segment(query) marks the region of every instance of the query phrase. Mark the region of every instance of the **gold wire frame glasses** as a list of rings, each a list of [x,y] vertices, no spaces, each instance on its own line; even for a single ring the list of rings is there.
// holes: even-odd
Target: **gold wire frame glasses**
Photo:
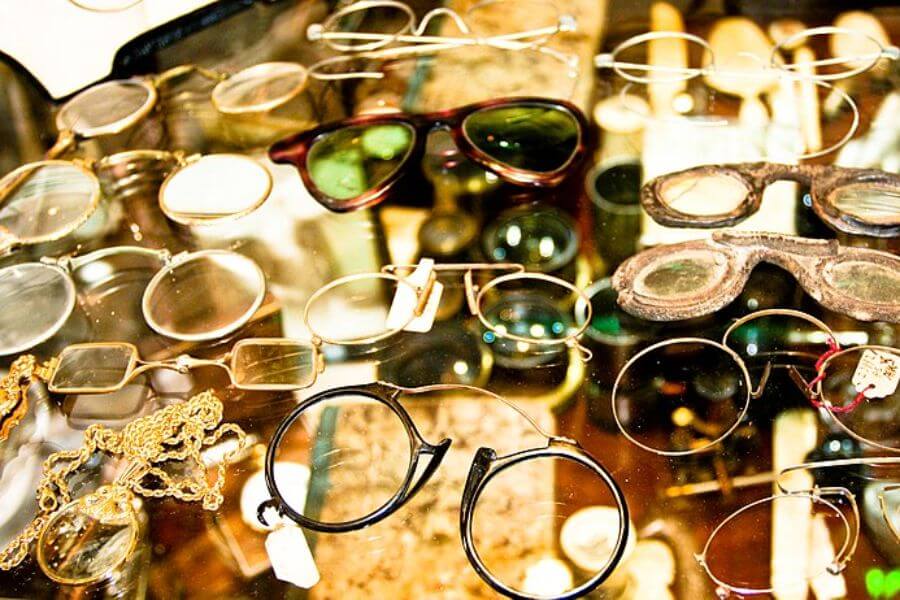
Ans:
[[[391,337],[404,330],[425,332],[429,330],[444,289],[438,275],[456,272],[462,274],[466,307],[493,337],[514,341],[520,351],[544,347],[558,348],[564,346],[578,350],[580,358],[587,363],[593,354],[578,341],[590,322],[591,310],[590,301],[581,289],[562,279],[545,274],[528,272],[520,264],[460,263],[435,264],[427,260],[424,272],[421,265],[385,265],[379,273],[368,273],[346,276],[333,281],[319,289],[309,298],[304,313],[304,320],[313,337],[313,344],[362,345],[373,344]],[[385,292],[384,286],[395,289],[394,301],[386,317],[379,314],[372,316],[373,329],[362,335],[345,336],[334,333],[321,308],[331,299],[348,296],[376,298]],[[533,324],[524,332],[516,329],[515,322],[519,315],[514,309],[501,310],[494,320],[487,315],[491,307],[508,295],[516,295],[530,288],[546,292],[561,309],[559,314],[587,311],[584,320],[572,317],[571,322],[556,320],[548,324]],[[484,283],[476,282],[476,274],[488,274],[493,272],[501,273]]]
[[[311,77],[322,80],[339,80],[360,78],[381,79],[385,73],[365,70],[340,72],[330,72],[332,68],[361,59],[380,60],[393,60],[406,57],[429,56],[460,48],[479,46],[511,51],[534,51],[558,61],[571,71],[577,71],[577,57],[558,51],[545,45],[555,34],[576,31],[576,23],[573,16],[560,13],[554,3],[541,0],[529,0],[539,9],[548,10],[553,16],[546,24],[530,29],[480,37],[468,21],[481,9],[507,3],[515,5],[511,9],[522,9],[522,1],[490,0],[475,4],[463,15],[444,7],[429,11],[419,23],[411,8],[405,3],[392,0],[362,0],[330,15],[324,22],[311,25],[306,32],[309,41],[321,41],[331,49],[344,54],[324,59],[310,66],[309,71]],[[374,32],[340,29],[343,21],[364,20],[367,12],[383,11],[396,11],[399,24],[393,32]],[[460,32],[457,36],[426,35],[427,28],[438,18],[448,18]]]
[[[697,561],[717,587],[718,597],[771,594],[776,592],[776,585],[807,582],[820,575],[841,573],[851,561],[858,545],[861,524],[859,507],[852,491],[843,486],[810,487],[792,489],[785,483],[800,472],[855,468],[870,468],[873,474],[865,478],[876,482],[889,481],[878,493],[878,499],[887,528],[900,543],[900,533],[896,524],[897,514],[889,508],[886,496],[897,491],[900,472],[900,457],[865,457],[811,462],[794,465],[781,470],[775,480],[779,493],[746,504],[723,520],[710,534],[701,553],[694,555]],[[803,572],[795,573],[792,581],[751,581],[731,572],[728,561],[719,562],[716,557],[721,539],[727,539],[729,531],[734,532],[741,528],[745,529],[754,512],[771,505],[773,514],[778,504],[790,506],[783,511],[795,516],[803,512],[831,522],[826,532],[835,550],[829,561],[815,565]],[[722,549],[734,548],[727,543],[722,543]],[[892,470],[888,473],[878,473],[879,469]],[[755,527],[763,524],[754,522]]]
[[[595,56],[594,64],[596,68],[611,69],[629,83],[620,91],[620,106],[642,119],[684,120],[680,115],[655,117],[633,108],[627,97],[634,85],[658,85],[673,84],[700,77],[718,77],[726,79],[758,79],[776,75],[799,81],[808,81],[844,102],[852,115],[849,128],[843,136],[826,148],[812,148],[807,152],[798,154],[793,158],[800,160],[824,156],[841,148],[854,136],[860,125],[860,113],[857,104],[845,90],[828,82],[849,78],[869,70],[881,59],[899,60],[900,50],[895,46],[883,47],[879,41],[861,32],[850,29],[834,27],[819,27],[801,31],[777,42],[768,57],[742,54],[734,58],[757,63],[758,69],[729,69],[727,65],[718,63],[712,47],[705,39],[690,33],[674,31],[649,32],[631,37],[620,44],[610,52]],[[872,49],[851,56],[787,63],[780,57],[785,50],[803,43],[827,43],[827,38],[845,36],[855,40],[857,48],[861,44]],[[656,65],[627,60],[622,57],[654,43],[672,42],[686,43],[695,51],[687,54],[701,56],[701,67]],[[702,120],[690,120],[692,126],[703,127],[723,126],[729,124],[727,120],[715,117]],[[818,67],[833,67],[839,65],[850,65],[846,70],[817,73]]]

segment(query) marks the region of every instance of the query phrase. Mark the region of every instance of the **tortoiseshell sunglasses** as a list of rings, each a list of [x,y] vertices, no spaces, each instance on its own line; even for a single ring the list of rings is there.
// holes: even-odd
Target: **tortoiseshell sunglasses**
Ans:
[[[373,206],[385,200],[408,167],[417,163],[424,153],[427,134],[437,128],[447,128],[458,146],[467,157],[504,180],[522,186],[548,187],[559,185],[585,155],[586,119],[575,106],[564,101],[538,98],[508,98],[469,105],[452,110],[422,115],[394,113],[361,116],[328,124],[283,140],[271,146],[269,154],[273,162],[294,165],[298,170],[307,189],[325,207],[335,212],[347,212]]]

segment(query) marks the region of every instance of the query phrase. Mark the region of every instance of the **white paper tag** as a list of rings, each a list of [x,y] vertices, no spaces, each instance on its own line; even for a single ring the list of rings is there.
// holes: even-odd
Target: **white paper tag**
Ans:
[[[320,575],[302,529],[293,525],[285,525],[268,534],[265,543],[266,549],[276,578],[304,589],[311,589],[320,579]]]
[[[866,398],[884,398],[890,396],[896,392],[900,383],[900,356],[884,352],[866,349],[863,353],[853,375],[852,382],[858,392],[862,392]]]
[[[400,284],[397,289],[386,321],[386,327],[391,330],[402,328],[407,331],[423,333],[431,330],[440,302],[443,286],[440,282],[434,281],[425,307],[421,315],[413,316],[418,303],[418,299],[413,288],[425,288],[433,272],[434,259],[422,259],[414,271],[404,279],[412,286]]]

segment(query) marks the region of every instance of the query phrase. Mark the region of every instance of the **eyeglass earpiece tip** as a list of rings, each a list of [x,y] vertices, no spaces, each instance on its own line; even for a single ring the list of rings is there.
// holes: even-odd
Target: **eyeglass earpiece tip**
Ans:
[[[609,53],[604,53],[594,56],[594,63],[595,67],[600,68],[605,68],[612,67],[614,63],[613,55]]]
[[[323,36],[324,28],[321,24],[316,23],[308,26],[307,31],[307,39],[311,41],[316,41],[321,40]]]
[[[559,20],[559,32],[573,32],[577,31],[577,22],[576,18],[572,15],[565,14],[561,16]]]

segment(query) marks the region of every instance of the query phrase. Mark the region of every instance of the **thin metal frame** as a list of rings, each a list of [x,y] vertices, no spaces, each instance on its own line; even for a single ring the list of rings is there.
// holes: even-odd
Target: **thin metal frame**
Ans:
[[[759,399],[763,394],[774,365],[771,361],[767,362],[755,388],[750,373],[745,362],[740,355],[727,345],[730,336],[735,330],[751,321],[770,316],[780,316],[798,318],[808,322],[826,334],[837,348],[839,347],[835,334],[824,322],[803,312],[791,309],[767,309],[751,313],[737,320],[727,328],[720,341],[705,338],[687,337],[675,338],[655,343],[632,356],[619,372],[614,383],[611,394],[612,415],[621,433],[633,444],[645,450],[661,456],[680,457],[697,454],[715,449],[738,428],[748,412],[751,400]],[[717,437],[704,445],[687,450],[672,451],[654,448],[641,442],[629,433],[624,424],[617,406],[617,401],[624,378],[629,369],[644,356],[667,346],[686,343],[706,345],[722,351],[730,357],[740,369],[746,391],[743,403],[733,424]],[[805,394],[807,388],[802,388]]]
[[[550,434],[543,429],[521,408],[509,400],[482,388],[459,384],[443,384],[406,388],[380,381],[374,383],[333,388],[319,393],[305,400],[282,420],[269,443],[265,461],[265,480],[271,498],[259,505],[257,516],[262,524],[268,526],[266,511],[273,509],[282,517],[287,517],[303,528],[318,532],[339,533],[359,530],[375,524],[391,515],[408,502],[429,480],[437,469],[452,442],[448,437],[436,444],[431,444],[424,439],[409,414],[398,401],[402,394],[420,394],[438,391],[466,391],[484,394],[507,405],[528,421],[535,430],[547,439],[547,445],[499,457],[492,448],[480,447],[473,460],[462,496],[460,511],[460,534],[463,548],[473,568],[488,585],[505,596],[519,600],[547,600],[547,596],[534,596],[508,587],[491,573],[478,554],[473,538],[472,525],[475,504],[490,480],[501,472],[522,462],[539,458],[554,457],[574,461],[594,471],[611,491],[619,513],[619,528],[614,550],[603,569],[582,585],[568,592],[554,596],[554,600],[568,600],[580,597],[599,586],[613,572],[624,554],[630,526],[627,503],[621,490],[609,472],[574,440]],[[277,450],[289,429],[311,407],[329,399],[345,395],[362,396],[387,406],[401,421],[409,438],[410,462],[406,475],[395,494],[380,507],[363,517],[341,523],[325,523],[306,517],[288,504],[280,493],[274,474]],[[417,477],[422,461],[426,456],[427,460]]]

